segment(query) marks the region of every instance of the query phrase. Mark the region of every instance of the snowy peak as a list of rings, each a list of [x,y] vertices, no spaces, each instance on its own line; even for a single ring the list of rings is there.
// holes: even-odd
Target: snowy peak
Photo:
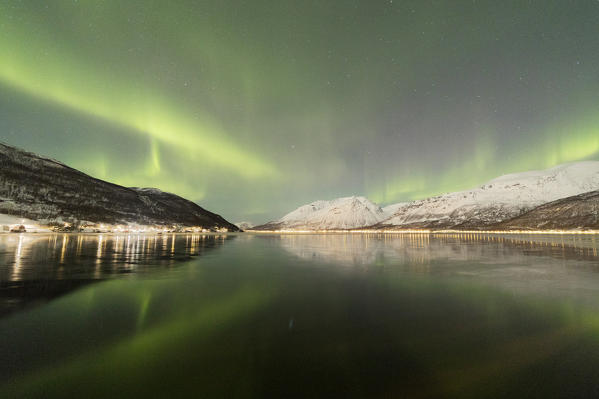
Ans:
[[[326,201],[317,201],[300,207],[284,216],[278,220],[256,228],[257,229],[266,230],[271,229],[282,230],[286,229],[293,230],[323,230],[348,229],[372,225],[377,223],[384,219],[387,215],[380,207],[364,197],[358,196],[352,196]]]

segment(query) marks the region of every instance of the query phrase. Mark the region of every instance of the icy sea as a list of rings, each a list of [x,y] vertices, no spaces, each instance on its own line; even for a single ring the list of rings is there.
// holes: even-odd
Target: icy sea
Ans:
[[[223,235],[148,235],[0,234],[0,398],[114,398],[118,397],[279,398],[380,398],[599,397],[599,236],[588,235],[382,234],[290,234],[285,235],[244,233]]]

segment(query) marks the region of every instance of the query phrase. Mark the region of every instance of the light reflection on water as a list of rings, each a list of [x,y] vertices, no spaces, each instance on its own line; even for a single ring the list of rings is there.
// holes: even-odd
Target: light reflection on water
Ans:
[[[390,235],[265,235],[236,234],[230,235],[0,235],[0,287],[6,312],[0,323],[0,397],[180,397],[548,397],[593,397],[599,394],[599,265],[596,236],[504,236],[475,234],[427,235],[420,234]]]
[[[182,260],[186,260],[202,254],[206,250],[217,247],[226,239],[230,239],[235,236],[204,234],[128,235],[84,234],[49,234],[45,235],[19,234],[1,234],[0,239],[0,281],[18,281],[34,279],[56,279],[83,276],[89,277],[90,265],[99,265],[100,269],[94,269],[95,278],[107,278],[111,274],[127,272],[136,266],[146,267],[152,265],[171,266]],[[68,268],[59,267],[68,264]]]
[[[83,285],[107,279],[129,275],[137,275],[175,266],[218,247],[226,240],[234,239],[234,236],[208,234],[126,235],[85,234],[2,234],[0,238],[0,315],[14,310],[24,305],[43,301],[70,291]]]

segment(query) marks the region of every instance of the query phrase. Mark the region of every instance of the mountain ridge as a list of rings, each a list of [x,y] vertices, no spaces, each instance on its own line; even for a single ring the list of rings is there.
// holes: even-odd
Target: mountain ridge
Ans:
[[[237,227],[227,221],[219,215],[208,211],[196,204],[177,195],[154,188],[125,187],[90,176],[61,162],[14,147],[0,142],[0,213],[22,217],[47,223],[80,223],[84,222],[118,224],[198,226],[238,231]]]

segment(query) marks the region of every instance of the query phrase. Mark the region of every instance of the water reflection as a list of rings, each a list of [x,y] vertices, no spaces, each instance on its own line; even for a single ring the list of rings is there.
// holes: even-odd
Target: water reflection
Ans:
[[[497,235],[469,233],[461,234],[291,234],[276,236],[283,247],[301,258],[350,265],[359,265],[366,266],[381,263],[382,258],[393,260],[398,263],[429,264],[437,260],[469,261],[475,259],[481,259],[486,262],[511,263],[522,261],[529,255],[544,256],[560,260],[569,260],[598,261],[598,252],[599,244],[596,236],[559,235],[555,236],[525,235]]]
[[[478,284],[488,284],[517,294],[559,297],[581,301],[599,309],[599,269],[598,244],[596,236],[563,236],[463,234],[377,234],[370,235],[340,234],[303,235],[277,235],[281,247],[290,253],[310,263],[321,262],[342,267],[391,273],[421,274],[440,277],[474,281]]]
[[[189,234],[147,235],[61,234],[33,235],[29,234],[2,234],[0,238],[0,316],[25,304],[52,298],[70,291],[83,285],[109,278],[149,272],[158,268],[169,268],[183,261],[192,259],[220,246],[227,240],[234,239],[235,235]]]
[[[142,273],[143,278],[116,278],[83,288],[41,306],[0,319],[0,397],[312,397],[388,397],[453,398],[474,397],[597,397],[599,382],[599,295],[586,295],[587,301],[575,300],[579,292],[599,286],[594,242],[565,237],[531,242],[528,237],[412,236],[303,235],[265,236],[240,235],[223,245],[216,237],[213,244],[222,248],[166,272],[169,278],[157,277],[155,273]],[[129,268],[142,269],[143,251],[163,254],[167,265],[173,255],[197,252],[205,243],[190,236],[176,237],[174,246],[169,237],[144,238],[103,236],[85,245],[86,237],[70,236],[65,243],[65,270],[76,260],[69,258],[70,250],[90,255],[91,276],[99,256],[110,266],[115,259],[129,259]],[[31,258],[40,251],[60,264],[64,237],[58,236],[28,248],[23,242],[21,278],[27,275]],[[10,252],[15,255],[18,242],[16,237]]]

